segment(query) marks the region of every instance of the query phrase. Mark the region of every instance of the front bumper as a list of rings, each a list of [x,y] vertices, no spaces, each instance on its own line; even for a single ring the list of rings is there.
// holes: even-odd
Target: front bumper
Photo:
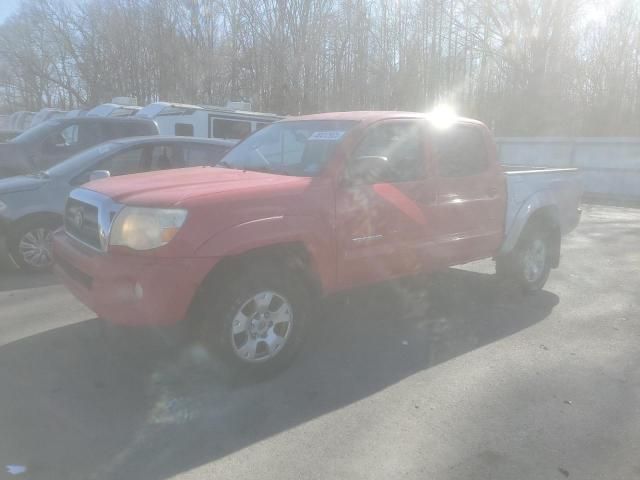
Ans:
[[[100,317],[113,323],[127,325],[170,325],[185,319],[190,305],[202,281],[218,260],[213,258],[162,258],[149,256],[123,255],[114,255],[95,251],[71,238],[62,231],[57,231],[53,238],[53,252],[56,263],[54,268],[56,273],[72,293]]]

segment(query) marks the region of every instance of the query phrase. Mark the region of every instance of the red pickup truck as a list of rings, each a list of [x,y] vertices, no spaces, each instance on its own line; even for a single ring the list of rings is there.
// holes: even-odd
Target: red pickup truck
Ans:
[[[458,118],[444,125],[425,114],[396,112],[341,112],[290,118],[263,128],[232,149],[217,166],[138,174],[96,181],[71,191],[66,207],[65,227],[54,236],[56,270],[71,291],[102,318],[115,323],[131,325],[166,325],[194,318],[203,342],[231,366],[258,371],[284,366],[302,342],[314,299],[358,286],[422,272],[431,272],[482,258],[496,258],[498,272],[530,292],[543,288],[551,269],[559,265],[561,236],[579,223],[581,188],[575,169],[507,169],[498,163],[492,135],[481,122]]]

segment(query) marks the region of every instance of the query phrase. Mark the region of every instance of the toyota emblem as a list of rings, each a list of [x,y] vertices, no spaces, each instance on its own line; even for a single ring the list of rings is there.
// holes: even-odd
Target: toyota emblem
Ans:
[[[84,216],[83,211],[80,207],[74,211],[72,218],[72,220],[74,224],[78,229],[82,228],[84,221]]]

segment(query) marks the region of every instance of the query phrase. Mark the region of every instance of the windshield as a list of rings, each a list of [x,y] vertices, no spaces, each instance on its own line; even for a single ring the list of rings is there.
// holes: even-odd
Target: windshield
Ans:
[[[257,132],[238,145],[225,156],[218,165],[221,167],[261,171],[299,176],[314,176],[320,172],[347,131],[357,123],[353,121],[319,120],[308,121],[286,121],[275,123]]]
[[[33,127],[29,128],[22,133],[9,141],[12,143],[36,143],[48,136],[51,131],[60,123],[55,121],[50,120],[39,124]]]
[[[88,149],[81,152],[60,163],[45,171],[48,176],[57,177],[72,175],[87,167],[90,162],[98,159],[108,153],[122,146],[123,145],[116,142],[107,142]]]

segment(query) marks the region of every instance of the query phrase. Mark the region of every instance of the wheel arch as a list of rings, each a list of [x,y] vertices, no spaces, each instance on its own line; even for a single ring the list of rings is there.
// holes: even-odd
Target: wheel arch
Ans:
[[[517,212],[507,226],[508,230],[505,233],[505,238],[498,255],[502,256],[510,254],[514,249],[518,243],[525,229],[532,221],[537,222],[542,222],[549,226],[554,232],[557,226],[561,235],[561,222],[560,213],[552,191],[544,190],[537,192],[528,199],[522,203]]]
[[[60,213],[44,211],[42,212],[35,212],[27,214],[9,223],[7,228],[11,232],[13,232],[25,225],[38,222],[62,225],[63,223],[63,217]]]
[[[225,279],[232,275],[236,275],[264,262],[276,263],[281,262],[285,268],[298,275],[313,296],[319,296],[323,294],[323,285],[315,263],[315,259],[305,243],[301,241],[291,241],[271,244],[246,250],[242,252],[226,256],[220,261],[216,263],[206,275],[200,285],[195,295],[189,310],[189,318],[194,319],[201,316],[199,309],[204,295],[221,288]]]

